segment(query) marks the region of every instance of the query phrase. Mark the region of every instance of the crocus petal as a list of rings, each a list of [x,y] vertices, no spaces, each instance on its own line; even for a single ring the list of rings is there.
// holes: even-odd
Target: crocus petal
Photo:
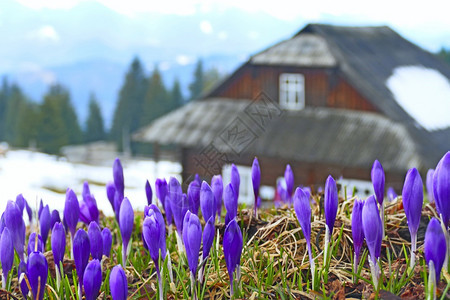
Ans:
[[[110,276],[109,283],[111,294],[113,300],[125,300],[127,299],[128,289],[127,279],[125,273],[123,269],[119,264],[112,269]]]
[[[145,185],[145,189],[148,206],[149,205],[152,203],[152,198],[153,194],[152,189],[148,180],[147,180]]]
[[[236,164],[232,164],[231,171],[231,183],[233,187],[234,195],[236,199],[235,201],[238,202],[239,195],[240,189],[240,175],[238,169],[235,165]]]
[[[185,246],[188,262],[189,268],[193,274],[196,274],[197,269],[198,265],[200,246],[201,246],[202,232],[200,221],[197,215],[193,214],[188,211],[184,217],[183,234],[183,242]]]
[[[365,201],[363,206],[362,213],[362,222],[363,230],[367,245],[371,256],[372,262],[376,263],[381,251],[382,229],[382,225],[376,201],[374,196],[372,195]]]
[[[31,253],[28,259],[27,266],[27,275],[32,291],[35,300],[41,300],[44,298],[45,288],[47,282],[48,270],[48,264],[46,259],[42,252],[36,252]]]
[[[13,240],[14,249],[15,249],[21,261],[24,261],[25,234],[25,224],[20,210],[16,203],[12,201],[8,201],[7,204],[4,215],[5,217],[5,226],[9,229],[11,236]]]
[[[55,264],[58,266],[61,261],[63,261],[66,243],[65,232],[63,225],[59,222],[58,222],[56,223],[55,223],[52,230],[51,241],[51,245]]]
[[[205,221],[209,219],[210,217],[215,215],[216,208],[214,195],[209,184],[205,181],[203,181],[201,186],[200,195],[200,204],[203,217]]]
[[[4,278],[7,278],[8,274],[10,271],[12,267],[14,258],[14,252],[13,241],[10,232],[8,228],[5,228],[1,235],[0,244],[0,260],[2,267]]]
[[[385,174],[383,168],[381,164],[378,160],[375,160],[372,167],[371,174],[371,179],[373,184],[375,195],[377,200],[380,205],[383,203],[384,194],[385,180]]]
[[[200,204],[200,186],[197,181],[194,180],[189,184],[187,193],[188,197],[189,205],[189,210],[193,213],[197,215],[199,210]]]
[[[82,194],[82,198],[85,202],[86,201],[86,197],[91,194],[88,182],[86,181],[84,181],[83,186]]]
[[[39,222],[40,227],[40,231],[42,238],[44,246],[45,247],[48,236],[51,226],[51,216],[50,212],[49,207],[48,205],[45,205],[40,215]]]
[[[294,186],[294,175],[290,165],[288,164],[286,167],[284,177],[286,182],[286,186],[287,196],[288,196],[290,200],[291,195],[292,197]]]
[[[25,200],[22,194],[19,194],[16,198],[16,204],[17,204],[19,208],[22,213],[22,215],[25,207]]]
[[[433,191],[436,204],[438,210],[442,216],[442,220],[446,227],[448,227],[450,218],[450,155],[450,151],[448,151],[439,162],[435,170],[433,181]]]
[[[53,228],[55,223],[60,222],[61,222],[60,216],[58,211],[56,210],[52,210],[51,215],[51,221],[50,226],[51,224],[50,228]]]
[[[166,195],[165,201],[163,201],[165,204],[165,208],[166,222],[169,227],[172,223],[173,225],[173,216],[170,201],[169,195]]]
[[[75,264],[78,276],[79,276],[80,280],[79,282],[82,283],[83,275],[90,256],[90,243],[88,235],[84,230],[80,228],[76,233],[73,242],[73,251]]]
[[[362,226],[362,210],[364,205],[364,201],[356,199],[355,199],[353,208],[352,217],[352,234],[354,250],[355,253],[357,258],[359,258],[364,239],[364,234]]]
[[[307,196],[299,186],[295,192],[293,200],[295,212],[298,220],[302,229],[303,233],[308,244],[310,244],[311,230],[311,210],[309,198]]]
[[[215,232],[214,220],[211,216],[206,223],[203,232],[203,260],[206,259],[209,254],[214,240]]]
[[[25,201],[25,206],[27,213],[27,214],[29,218],[29,222],[31,223],[32,221],[33,213],[31,208],[26,200]]]
[[[259,192],[261,176],[261,172],[259,164],[258,159],[255,157],[253,161],[252,168],[252,182],[255,200],[259,196]]]
[[[79,218],[79,203],[76,195],[72,189],[67,189],[66,196],[66,198],[64,210],[64,219],[72,236],[74,236],[76,228]]]
[[[103,239],[102,234],[98,225],[97,222],[94,221],[89,224],[88,233],[90,244],[90,250],[92,257],[92,258],[97,259],[101,261],[103,253]]]
[[[447,247],[444,233],[440,224],[438,220],[433,217],[428,224],[425,236],[424,246],[425,258],[427,265],[429,265],[430,261],[433,261],[436,274],[436,281],[439,281],[441,270],[444,263]]]
[[[215,212],[220,219],[222,206],[223,188],[223,183],[222,176],[220,175],[216,175],[212,177],[211,182],[211,188],[214,195],[215,205],[216,207]]]
[[[426,182],[426,186],[429,202],[432,203],[434,202],[433,185],[434,169],[430,169],[427,171]]]
[[[103,255],[109,257],[110,255],[112,243],[112,235],[110,230],[108,229],[110,228],[105,227],[102,231],[102,235],[103,251]]]
[[[330,231],[330,237],[333,230],[337,212],[338,206],[338,195],[336,183],[332,176],[328,176],[325,186],[324,205],[325,217],[327,226]]]
[[[38,220],[41,212],[44,207],[42,199],[40,199],[39,207],[37,216]]]
[[[120,159],[116,158],[113,165],[113,177],[116,190],[119,194],[120,199],[124,199],[124,181],[123,168],[121,164]]]
[[[162,205],[165,210],[165,202],[166,196],[168,192],[168,188],[167,183],[165,179],[158,179],[160,178],[156,179],[155,185],[156,195],[158,199]]]
[[[159,209],[156,205],[152,204],[144,220],[143,227],[143,232],[144,238],[148,246],[150,255],[156,266],[158,267],[159,252],[161,251],[161,254],[163,258],[166,256],[165,228],[164,221],[161,213]]]
[[[408,224],[409,230],[412,236],[417,234],[417,231],[419,227],[420,220],[423,202],[423,183],[419,173],[416,168],[411,168],[407,173],[404,184],[402,194],[404,210],[406,215]]]
[[[102,282],[102,272],[100,263],[98,259],[94,259],[89,262],[85,270],[83,278],[83,282],[85,294],[85,300],[93,300],[97,299]]]
[[[188,197],[183,197],[181,186],[179,182],[175,177],[171,177],[169,183],[169,196],[171,209],[177,230],[180,234],[182,233],[184,216],[189,208],[189,204],[187,198]]]
[[[27,251],[27,255],[29,255],[33,252],[36,251],[40,252],[44,252],[44,245],[42,237],[38,234],[34,232],[30,234],[28,242]],[[36,240],[36,236],[37,238],[37,243]]]
[[[393,187],[389,187],[387,191],[387,198],[389,202],[391,202],[397,198],[398,196]]]
[[[230,214],[230,216],[235,217],[237,214],[237,204],[235,195],[235,191],[232,184],[230,183],[225,187],[224,198],[224,204],[227,211],[227,214]]]
[[[25,262],[21,261],[19,264],[18,269],[18,279],[20,279],[21,275],[24,274],[28,277],[27,270],[27,265]],[[20,289],[24,298],[25,299],[26,299],[29,291],[27,284],[25,280],[21,280],[23,281],[20,284]]]
[[[115,184],[112,182],[108,182],[106,186],[106,191],[107,197],[111,205],[113,210],[115,210],[114,200],[115,198],[116,191]]]
[[[96,201],[93,195],[89,194],[87,194],[84,199],[80,203],[80,220],[86,224],[88,224],[93,221],[97,222],[98,224],[99,220],[99,212]]]
[[[128,198],[124,198],[120,207],[119,218],[119,225],[122,237],[123,244],[125,248],[127,247],[133,230],[134,220],[134,214],[133,209],[130,202]]]
[[[240,229],[237,223],[236,219],[232,219],[227,226],[224,233],[223,242],[223,247],[225,260],[229,276],[231,283],[233,280],[233,273],[238,265],[240,264],[240,259],[242,251],[243,243],[242,234]]]

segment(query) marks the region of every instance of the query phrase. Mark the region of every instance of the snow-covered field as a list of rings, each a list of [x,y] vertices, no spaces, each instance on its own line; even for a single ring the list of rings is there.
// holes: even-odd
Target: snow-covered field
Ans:
[[[113,180],[112,170],[113,160],[109,166],[96,166],[71,163],[57,157],[41,153],[24,150],[13,150],[7,152],[4,157],[0,157],[0,212],[4,210],[8,200],[14,200],[18,194],[22,193],[32,208],[36,208],[41,198],[44,204],[49,204],[51,209],[63,210],[65,201],[65,190],[71,187],[80,198],[84,180],[89,182],[91,192],[95,197],[99,208],[107,215],[113,215],[111,206],[106,196],[106,191],[105,187],[108,182]],[[145,183],[148,179],[154,191],[155,178],[175,176],[180,179],[181,167],[179,163],[164,161],[156,163],[150,160],[129,160],[121,162],[124,168],[125,188],[125,196],[129,198],[134,208],[142,210],[146,203],[145,190]]]

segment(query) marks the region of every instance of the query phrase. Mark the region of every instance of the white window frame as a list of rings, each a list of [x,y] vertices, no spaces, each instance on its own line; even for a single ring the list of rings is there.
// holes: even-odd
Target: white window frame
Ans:
[[[240,176],[239,199],[238,198],[239,203],[253,204],[254,202],[253,186],[252,182],[251,167],[247,166],[240,165],[236,165]],[[228,164],[223,166],[222,171],[222,176],[224,184],[224,187],[231,182],[231,165]]]
[[[279,102],[281,107],[285,109],[292,110],[302,110],[305,106],[305,79],[303,74],[295,73],[281,73],[279,79]]]

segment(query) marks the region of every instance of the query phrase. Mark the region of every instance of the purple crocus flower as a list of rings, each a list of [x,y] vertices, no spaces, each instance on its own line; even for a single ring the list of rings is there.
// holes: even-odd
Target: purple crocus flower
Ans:
[[[243,240],[241,231],[237,223],[236,219],[232,219],[227,225],[224,233],[223,242],[223,247],[225,260],[230,280],[231,286],[231,295],[233,295],[233,274],[236,269],[238,269],[237,280],[239,281],[240,276],[239,271],[240,260],[243,246]]]
[[[200,186],[197,181],[194,180],[189,184],[187,192],[189,204],[189,210],[193,213],[197,215],[199,210],[200,204]]]
[[[42,211],[42,210],[44,207],[42,199],[40,199],[40,201],[38,211],[37,218],[39,219],[40,214]]]
[[[93,259],[96,259],[100,261],[102,260],[103,250],[103,239],[102,234],[100,230],[100,228],[97,223],[93,221],[89,224],[88,233],[90,244],[90,251]]]
[[[171,177],[169,183],[169,192],[170,206],[178,233],[181,238],[183,227],[183,222],[184,216],[189,208],[189,204],[187,200],[187,197],[183,197],[181,186],[179,182],[175,177]]]
[[[237,204],[238,203],[240,188],[240,175],[238,169],[235,164],[232,164],[231,171],[231,183],[233,187],[234,195],[236,199]]]
[[[126,265],[126,260],[128,251],[128,247],[130,239],[132,234],[134,222],[134,212],[130,202],[128,198],[124,198],[120,207],[119,218],[119,225],[122,238],[122,245],[123,243],[122,252],[122,261],[124,268]]]
[[[50,226],[51,224],[50,228],[53,228],[55,223],[60,222],[61,222],[60,216],[58,210],[54,209],[56,210],[52,210],[51,215],[51,219]]]
[[[211,182],[211,188],[214,195],[215,205],[216,207],[215,212],[218,217],[219,222],[220,220],[222,208],[223,186],[223,183],[222,176],[220,175],[216,175],[212,177]]]
[[[215,232],[214,219],[213,217],[210,217],[206,223],[203,232],[203,260],[205,260],[209,255],[214,239]]]
[[[327,237],[329,242],[331,237],[334,226],[335,221],[338,207],[338,195],[336,183],[332,176],[328,176],[325,186],[324,205],[325,216],[326,222],[326,226],[328,230],[329,235]]]
[[[104,255],[108,257],[110,256],[110,254],[112,243],[112,235],[110,230],[108,229],[110,228],[105,227],[102,231],[102,237],[103,251],[103,255]]]
[[[294,191],[294,175],[290,165],[288,164],[287,163],[284,176],[286,184],[286,194],[289,205],[291,203],[291,199]]]
[[[13,242],[14,247],[21,261],[24,261],[25,234],[25,224],[20,209],[14,201],[8,201],[6,207],[4,214],[6,227],[9,229]]]
[[[116,158],[113,165],[113,177],[116,190],[119,196],[119,199],[121,202],[124,197],[124,181],[123,168],[119,158]]]
[[[21,277],[24,275],[28,277],[27,272],[27,265],[25,262],[21,261],[19,264],[18,269],[18,277],[20,284],[20,290],[22,293],[24,299],[26,299],[29,291],[27,284],[25,280],[23,280],[20,282]]]
[[[379,271],[378,263],[378,259],[380,255],[381,250],[382,232],[382,225],[378,210],[377,203],[374,196],[372,194],[365,202],[363,206],[362,213],[362,225],[364,234],[369,251],[370,255],[369,260],[373,281],[376,289],[378,287]]]
[[[85,294],[85,300],[93,300],[97,299],[100,289],[102,282],[102,272],[100,262],[96,259],[92,259],[88,264],[85,270],[83,278],[83,282]]]
[[[168,193],[168,187],[167,183],[165,179],[161,179],[157,178],[155,184],[155,188],[156,196],[162,205],[165,210],[165,202],[166,196]]]
[[[45,247],[49,232],[51,228],[51,217],[50,210],[48,205],[45,205],[39,217],[40,232],[41,234],[44,246],[45,249]]]
[[[364,204],[364,200],[355,199],[353,208],[352,217],[352,234],[354,250],[354,273],[357,272],[361,251],[363,244],[364,238],[364,234],[362,226],[362,211]]]
[[[46,259],[42,252],[35,251],[30,254],[27,263],[27,275],[31,288],[34,300],[41,300],[44,298],[45,288],[47,282],[48,270],[48,264]]]
[[[20,195],[17,195],[16,200],[17,201],[15,201],[19,208],[22,213],[22,215],[25,207],[25,200],[22,194],[18,194]]]
[[[120,265],[116,265],[112,270],[110,276],[109,283],[111,295],[113,300],[127,300],[128,288],[127,278],[123,269]]]
[[[227,212],[226,215],[225,220],[225,224],[228,224],[231,220],[237,216],[237,211],[238,205],[237,200],[235,196],[235,192],[232,184],[230,183],[225,187],[224,198],[224,204]]]
[[[94,222],[99,222],[99,212],[96,201],[93,195],[91,194],[83,194],[83,198],[81,202],[79,203],[80,207],[80,215],[79,213],[80,220],[86,224],[88,224],[94,221]]]
[[[216,208],[215,202],[215,198],[211,188],[207,182],[203,181],[201,186],[200,193],[200,204],[203,217],[206,222],[210,217],[215,216]]]
[[[60,271],[61,273],[60,266],[60,262],[63,262],[65,250],[66,240],[65,235],[65,231],[63,226],[62,223],[58,222],[56,223],[55,223],[52,230],[51,241],[51,245],[54,259],[55,267],[57,271],[57,275],[61,276]]]
[[[382,205],[384,196],[385,180],[385,174],[382,166],[378,160],[375,160],[372,167],[371,174],[371,178],[375,193],[376,199],[380,205]]]
[[[436,205],[437,209],[441,216],[441,220],[446,228],[448,228],[450,217],[450,160],[450,151],[443,156],[436,167],[433,179],[433,192]]]
[[[43,240],[41,236],[35,232],[34,232],[30,234],[28,242],[27,250],[27,254],[28,256],[34,251],[44,252],[45,247],[44,246]],[[37,240],[36,242],[36,238],[37,236]]]
[[[433,185],[434,169],[430,169],[427,171],[426,180],[426,186],[429,202],[432,203],[434,202]]]
[[[6,290],[6,286],[8,275],[9,273],[12,268],[14,256],[14,252],[13,241],[10,232],[8,228],[5,228],[2,233],[1,235],[0,244],[0,260],[2,267],[2,288]]]
[[[259,196],[259,192],[261,177],[261,172],[259,164],[258,159],[255,157],[253,161],[252,168],[252,181],[254,196],[255,201],[254,208],[254,212],[256,216],[257,210],[257,200]]]
[[[169,227],[169,232],[170,232],[172,224],[173,224],[173,216],[170,202],[170,198],[169,195],[166,195],[165,201],[163,201],[165,204],[165,208],[166,222]]]
[[[298,220],[302,229],[304,236],[306,240],[309,258],[312,277],[312,286],[314,286],[315,279],[314,277],[315,269],[315,265],[313,255],[312,255],[310,239],[311,237],[311,209],[310,204],[309,197],[299,186],[295,192],[293,199],[295,212]]]
[[[74,259],[75,265],[79,279],[79,293],[81,297],[81,286],[83,282],[83,277],[86,266],[89,260],[90,252],[90,243],[88,235],[84,230],[80,228],[76,233],[73,240],[73,249]]]
[[[435,292],[436,284],[440,279],[440,275],[444,262],[447,251],[447,245],[445,235],[439,222],[436,218],[433,217],[428,224],[427,229],[425,234],[424,249],[425,259],[429,269],[428,292],[434,296],[435,296]]]
[[[106,186],[106,191],[107,197],[109,201],[114,212],[115,212],[115,200],[116,188],[114,183],[112,182],[108,182]]]
[[[66,193],[66,198],[64,210],[64,219],[71,234],[71,236],[72,240],[73,240],[75,233],[76,228],[79,218],[79,203],[76,195],[73,190],[69,188]]]
[[[202,236],[202,229],[199,218],[194,214],[193,214],[188,210],[184,218],[183,233],[183,241],[186,249],[186,253],[188,261],[189,268],[192,274],[195,275],[197,270],[199,257],[199,253],[201,244]]]
[[[152,203],[152,199],[153,195],[152,189],[148,180],[147,180],[145,185],[145,189],[148,206],[149,205]]]
[[[398,196],[393,187],[389,187],[387,191],[387,198],[389,202],[391,202],[395,200]]]
[[[423,183],[420,174],[416,168],[411,168],[407,173],[404,184],[402,193],[404,210],[407,218],[407,221],[411,237],[411,252],[410,267],[413,268],[415,264],[415,253],[417,241],[417,233],[419,226],[421,214],[423,203]]]

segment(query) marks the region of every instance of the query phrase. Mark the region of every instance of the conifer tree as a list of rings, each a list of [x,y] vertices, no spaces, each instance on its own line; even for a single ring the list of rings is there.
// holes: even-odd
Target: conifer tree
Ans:
[[[10,93],[10,86],[6,77],[3,77],[2,82],[0,89],[0,141],[4,141],[5,139],[5,121],[7,114],[7,110],[8,100]]]
[[[23,106],[26,102],[25,96],[19,86],[13,84],[10,89],[10,90],[6,99],[6,108],[4,118],[4,137],[6,141],[12,145],[15,145],[16,140],[17,136],[17,131],[20,121],[18,117],[20,111]]]
[[[152,121],[168,112],[170,109],[170,103],[168,99],[168,94],[163,82],[161,74],[156,66],[155,67],[149,79],[147,91],[145,96],[145,100],[144,105],[142,110],[141,121],[141,126],[144,126],[148,124]]]
[[[204,87],[204,76],[203,63],[201,59],[199,59],[196,66],[194,73],[194,78],[193,82],[189,85],[190,95],[190,101],[199,97],[203,91]]]
[[[172,89],[170,95],[170,105],[168,105],[169,111],[173,110],[184,104],[184,99],[182,94],[179,80],[176,78],[174,81]]]
[[[105,135],[104,123],[100,108],[98,103],[94,94],[91,94],[89,104],[89,114],[86,123],[84,138],[85,142],[90,142],[104,140],[106,136]]]

